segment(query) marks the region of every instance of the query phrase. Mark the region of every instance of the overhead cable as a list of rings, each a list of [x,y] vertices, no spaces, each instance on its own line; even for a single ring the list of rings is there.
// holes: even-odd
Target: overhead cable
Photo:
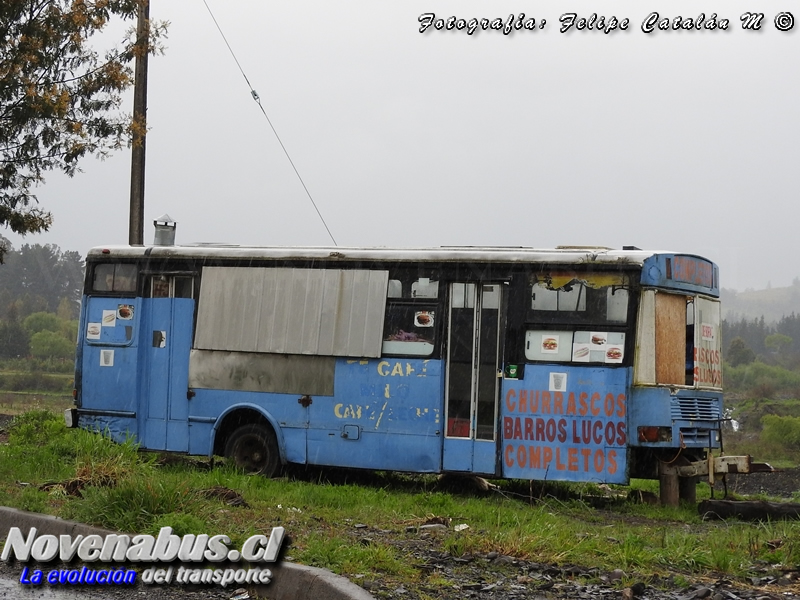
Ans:
[[[246,82],[252,97],[257,103],[261,111],[268,123],[299,180],[335,247],[338,245],[318,207],[308,189],[275,128],[262,105],[261,100],[258,94],[251,84],[221,28],[213,14],[206,0],[203,1],[210,15],[222,37],[243,77]]]

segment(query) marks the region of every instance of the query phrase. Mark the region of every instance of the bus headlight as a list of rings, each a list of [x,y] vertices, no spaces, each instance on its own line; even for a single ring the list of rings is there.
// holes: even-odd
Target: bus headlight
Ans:
[[[638,426],[638,442],[648,442],[652,443],[661,442],[672,442],[672,431],[670,427],[647,426]]]

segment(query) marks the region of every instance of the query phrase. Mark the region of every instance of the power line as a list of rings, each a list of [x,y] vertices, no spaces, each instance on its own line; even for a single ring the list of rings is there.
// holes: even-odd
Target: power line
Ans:
[[[251,84],[221,28],[213,14],[206,0],[203,1],[208,11],[238,67],[250,90],[250,94],[257,103],[261,111],[268,123],[299,180],[332,241],[335,247],[338,245],[328,226],[295,165],[281,139],[267,114],[256,91]]]

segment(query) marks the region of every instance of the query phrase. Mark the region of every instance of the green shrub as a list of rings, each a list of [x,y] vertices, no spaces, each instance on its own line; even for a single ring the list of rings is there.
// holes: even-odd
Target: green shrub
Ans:
[[[783,416],[773,415],[765,415],[762,419],[763,430],[761,436],[763,442],[780,445],[791,451],[796,451],[800,450],[800,417]]]
[[[44,330],[32,335],[30,339],[30,351],[33,356],[40,359],[53,358],[62,358],[66,359],[74,357],[76,348],[75,343],[68,340],[60,333]]]
[[[36,312],[26,317],[23,322],[23,326],[28,333],[32,335],[44,331],[57,332],[60,330],[62,321],[56,314],[45,312]]]
[[[73,385],[73,378],[69,376],[49,375],[38,373],[0,373],[0,389],[14,392],[23,391],[56,392],[68,394],[71,392]]]
[[[749,393],[750,397],[761,397],[770,396],[777,392],[784,392],[797,390],[800,386],[800,372],[789,370],[780,366],[766,364],[758,360],[749,364],[744,364],[736,367],[726,364],[724,370],[724,385],[727,392],[737,391]]]

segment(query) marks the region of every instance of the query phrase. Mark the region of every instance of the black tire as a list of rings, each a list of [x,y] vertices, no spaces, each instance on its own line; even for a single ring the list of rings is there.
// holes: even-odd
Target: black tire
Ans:
[[[232,459],[237,467],[250,474],[258,474],[271,478],[277,471],[280,465],[280,458],[277,441],[273,432],[269,426],[251,424],[241,426],[232,432],[226,443],[224,453],[225,457]]]

